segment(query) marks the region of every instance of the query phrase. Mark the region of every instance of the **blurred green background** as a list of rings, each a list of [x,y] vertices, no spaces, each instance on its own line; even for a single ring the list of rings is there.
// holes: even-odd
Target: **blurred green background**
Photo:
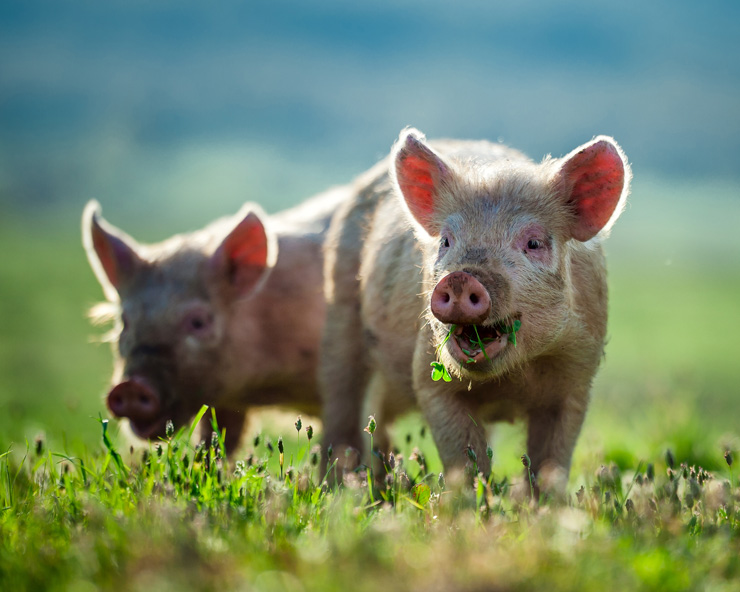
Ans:
[[[220,2],[217,9],[191,2],[4,2],[0,8],[0,445],[21,448],[41,432],[57,447],[98,446],[100,428],[94,417],[106,413],[102,399],[112,367],[109,347],[93,341],[103,332],[86,322],[86,308],[103,298],[79,243],[79,216],[87,199],[98,198],[108,219],[142,241],[152,241],[198,227],[252,199],[273,213],[330,186],[349,181],[384,155],[403,126],[414,125],[431,137],[498,138],[538,159],[548,153],[560,156],[599,133],[614,135],[629,156],[635,174],[630,202],[607,244],[610,274],[610,336],[606,359],[594,387],[593,404],[577,450],[576,467],[601,456],[626,464],[672,447],[680,459],[717,464],[722,446],[738,447],[740,431],[740,232],[740,39],[736,33],[740,6],[730,2],[624,2],[605,6],[582,1],[501,3],[286,1],[266,3]],[[513,466],[524,445],[518,428],[503,428],[497,434],[497,457],[504,468]]]

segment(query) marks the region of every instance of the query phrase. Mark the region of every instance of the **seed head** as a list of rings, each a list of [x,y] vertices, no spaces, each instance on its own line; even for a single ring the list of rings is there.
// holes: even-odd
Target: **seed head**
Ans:
[[[253,444],[255,448],[259,446],[260,440],[260,436],[258,435],[254,437]]]
[[[332,445],[330,443],[327,448],[327,459],[330,461],[332,459],[333,449]]]
[[[310,442],[313,436],[313,429],[311,425],[309,425],[306,427],[306,431],[307,437],[309,441]]]
[[[477,455],[475,451],[471,445],[468,445],[465,450],[468,457],[471,462],[476,463],[477,463]]]
[[[391,451],[388,456],[388,464],[391,471],[395,469],[396,463],[395,454]]]
[[[372,435],[375,431],[377,426],[375,418],[373,415],[370,415],[368,419],[369,419],[367,426],[364,429],[364,431]]]
[[[297,432],[301,432],[300,431],[302,427],[302,422],[300,416],[296,419],[295,426]]]
[[[724,457],[728,467],[731,467],[733,463],[733,456],[731,451],[730,450],[726,450],[724,454]]]
[[[278,442],[278,449],[280,454],[282,454],[284,453],[284,449],[282,437],[279,437]]]
[[[171,420],[167,420],[166,425],[165,432],[168,439],[173,437],[174,433],[174,425],[172,421]]]
[[[438,478],[438,485],[441,490],[444,490],[445,486],[445,480],[444,476],[442,472],[440,472]]]
[[[43,436],[39,435],[35,437],[35,451],[37,456],[40,456],[43,451],[44,441]]]
[[[647,466],[646,471],[646,475],[648,480],[652,482],[654,479],[655,474],[654,471],[654,465],[650,462]]]
[[[486,449],[486,454],[490,462],[493,458],[493,450],[491,446],[489,444]]]
[[[531,461],[528,455],[524,453],[521,457],[521,461],[524,467],[529,469],[531,466]]]
[[[666,462],[668,466],[672,469],[675,467],[675,458],[671,450],[667,448],[666,455]]]

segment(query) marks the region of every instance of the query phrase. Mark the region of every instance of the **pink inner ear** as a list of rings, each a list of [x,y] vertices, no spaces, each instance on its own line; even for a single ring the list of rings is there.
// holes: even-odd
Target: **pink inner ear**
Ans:
[[[223,252],[228,264],[228,271],[231,281],[240,288],[249,288],[258,281],[267,265],[268,257],[268,242],[264,227],[255,214],[250,213],[231,233],[225,240],[223,244]]]
[[[432,215],[434,210],[434,183],[431,171],[432,165],[426,160],[414,155],[408,155],[400,160],[398,175],[399,185],[410,209],[417,220],[424,225],[424,221],[429,219]]]
[[[102,267],[111,285],[118,290],[123,279],[126,275],[131,273],[134,267],[134,262],[135,256],[132,250],[121,239],[108,233],[100,227],[97,223],[93,222],[92,233],[92,238],[93,246]]]
[[[116,288],[119,286],[119,279],[116,267],[115,259],[112,252],[112,248],[104,237],[95,229],[93,232],[93,246],[103,269],[111,284]]]
[[[228,257],[235,265],[244,266],[257,266],[264,267],[267,260],[267,244],[263,234],[263,241],[243,242],[230,245],[230,249],[228,252]]]
[[[563,168],[563,172],[572,186],[570,201],[574,204],[577,216],[577,222],[573,231],[574,238],[583,241],[588,240],[594,236],[608,223],[618,204],[622,194],[625,179],[624,164],[616,148],[608,142],[602,140],[578,152],[567,161]]]

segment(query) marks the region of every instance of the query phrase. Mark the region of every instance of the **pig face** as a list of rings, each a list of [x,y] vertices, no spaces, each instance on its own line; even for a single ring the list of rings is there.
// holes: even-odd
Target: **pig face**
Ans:
[[[525,160],[496,160],[489,163],[459,161],[436,153],[415,130],[404,131],[393,153],[396,185],[415,223],[416,231],[424,246],[427,317],[438,356],[450,372],[462,378],[485,379],[500,375],[555,346],[569,319],[572,294],[569,264],[574,244],[585,242],[608,229],[620,212],[626,191],[629,173],[621,149],[609,138],[601,137],[577,149],[561,160],[548,159],[539,165]]]
[[[115,328],[112,336],[117,350],[113,385],[105,400],[113,416],[128,418],[133,432],[139,437],[153,439],[164,435],[167,420],[172,420],[176,428],[184,424],[205,404],[216,404],[224,387],[221,382],[228,359],[228,323],[232,304],[251,296],[261,285],[276,259],[276,243],[265,227],[255,206],[247,206],[224,231],[195,233],[151,246],[138,245],[135,241],[103,220],[96,202],[90,202],[83,215],[83,240],[91,264],[115,313]]]

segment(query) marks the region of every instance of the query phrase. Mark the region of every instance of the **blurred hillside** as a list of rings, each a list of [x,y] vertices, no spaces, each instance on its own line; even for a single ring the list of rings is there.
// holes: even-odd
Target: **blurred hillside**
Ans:
[[[733,2],[637,1],[603,4],[574,0],[563,2],[393,2],[351,3],[338,0],[218,3],[174,2],[6,1],[0,5],[0,203],[21,211],[79,211],[87,198],[99,198],[108,212],[135,222],[143,210],[166,213],[172,224],[198,225],[214,215],[234,210],[245,200],[257,200],[271,212],[358,174],[386,152],[402,127],[413,124],[431,137],[498,138],[538,159],[548,153],[561,155],[600,132],[616,136],[634,164],[637,180],[646,172],[675,179],[740,179],[740,69],[737,27],[740,5]]]

